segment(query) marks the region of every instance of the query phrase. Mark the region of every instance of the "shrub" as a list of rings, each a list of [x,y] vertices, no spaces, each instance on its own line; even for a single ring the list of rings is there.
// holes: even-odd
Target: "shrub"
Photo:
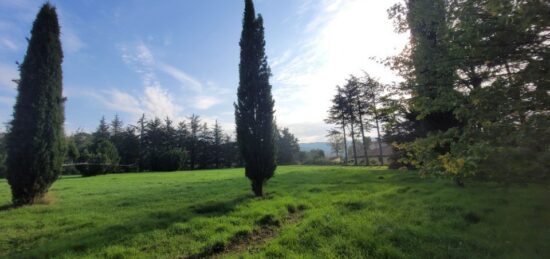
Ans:
[[[173,149],[162,154],[159,159],[158,168],[153,170],[160,171],[176,171],[182,169],[183,169],[187,156],[186,152],[178,149]]]
[[[103,140],[94,145],[94,153],[91,154],[86,151],[82,154],[79,160],[80,163],[76,168],[81,172],[83,176],[93,176],[98,175],[105,174],[109,172],[116,172],[118,168],[118,164],[120,159],[117,151],[115,146],[111,142],[107,140]]]

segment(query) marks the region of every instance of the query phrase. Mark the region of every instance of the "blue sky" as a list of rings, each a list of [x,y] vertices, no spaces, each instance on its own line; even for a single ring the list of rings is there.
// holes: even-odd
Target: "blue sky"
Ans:
[[[200,115],[208,123],[219,120],[227,132],[233,132],[234,126],[233,108],[238,83],[239,43],[244,2],[240,0],[117,0],[103,1],[81,0],[52,0],[60,17],[64,55],[64,94],[68,99],[66,110],[66,128],[69,133],[79,129],[93,131],[102,115],[110,120],[116,113],[127,123],[134,123],[143,112],[149,117],[170,117],[177,121],[182,120],[194,113]],[[395,35],[386,11],[396,0],[255,0],[256,10],[264,16],[266,31],[267,51],[273,74],[271,81],[276,104],[276,114],[278,125],[288,127],[303,142],[322,141],[329,127],[323,121],[336,85],[343,83],[349,74],[359,74],[364,70],[386,82],[400,80],[391,71],[369,58],[383,58],[399,52],[406,42],[406,35]],[[12,79],[19,78],[15,61],[22,61],[26,48],[26,41],[36,14],[43,1],[27,0],[0,0],[0,122],[4,123],[10,120],[16,92]]]

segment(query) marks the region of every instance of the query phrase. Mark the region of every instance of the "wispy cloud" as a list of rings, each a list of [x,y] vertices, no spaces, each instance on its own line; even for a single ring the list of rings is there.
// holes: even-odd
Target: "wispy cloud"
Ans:
[[[196,96],[194,99],[194,107],[200,110],[206,110],[214,106],[219,103],[220,103],[220,100],[218,98],[211,96]]]
[[[325,138],[323,132],[317,132],[319,128],[325,129],[327,126],[322,127],[336,85],[343,83],[350,74],[360,74],[363,69],[385,81],[399,80],[394,74],[382,65],[372,61],[371,57],[386,57],[394,54],[401,50],[407,39],[403,36],[394,34],[391,22],[387,20],[386,10],[395,1],[333,0],[323,0],[315,3],[304,4],[302,12],[311,12],[315,14],[311,20],[304,24],[304,30],[308,36],[294,48],[293,55],[289,56],[288,51],[283,53],[279,58],[274,59],[275,66],[273,68],[277,117],[280,125],[290,127],[292,131],[299,132],[298,136],[304,141],[319,141]],[[307,126],[314,124],[320,127]]]
[[[157,63],[150,49],[142,42],[132,47],[129,47],[125,45],[121,46],[123,61],[131,67],[141,76],[143,87],[143,92],[141,96],[137,98],[127,93],[122,92],[118,90],[111,91],[110,97],[108,98],[110,107],[115,107],[129,104],[127,112],[134,114],[139,113],[145,113],[152,116],[163,117],[180,118],[183,107],[175,103],[170,92],[165,88],[161,84],[157,78],[156,69]]]
[[[201,82],[200,82],[196,79],[182,70],[170,65],[162,63],[158,63],[158,69],[175,79],[183,85],[181,86],[187,87],[196,92],[200,92],[203,90],[203,86]]]
[[[5,38],[5,37],[0,39],[0,44],[6,48],[7,49],[13,51],[17,51],[19,48],[19,46],[11,40],[9,38]]]

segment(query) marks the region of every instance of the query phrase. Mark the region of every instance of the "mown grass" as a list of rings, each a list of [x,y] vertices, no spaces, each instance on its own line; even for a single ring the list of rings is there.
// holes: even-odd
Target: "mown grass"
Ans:
[[[550,253],[550,189],[548,183],[513,185],[505,185],[493,183],[469,183],[466,189],[457,188],[447,180],[422,179],[414,172],[391,171],[380,168],[322,167],[289,166],[279,168],[275,177],[269,183],[265,200],[250,196],[249,184],[241,169],[188,172],[111,175],[89,178],[74,177],[61,179],[54,184],[49,195],[49,204],[0,210],[0,257],[27,258],[59,257],[63,258],[88,257],[127,258],[234,257],[369,258],[547,258]],[[0,206],[9,204],[9,187],[5,181],[0,181]]]

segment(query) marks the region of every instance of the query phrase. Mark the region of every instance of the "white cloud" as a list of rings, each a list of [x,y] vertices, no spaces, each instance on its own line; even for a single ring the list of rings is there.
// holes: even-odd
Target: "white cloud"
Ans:
[[[168,117],[176,119],[180,118],[183,107],[175,102],[168,90],[162,86],[160,82],[157,78],[156,71],[157,63],[150,49],[141,41],[133,49],[126,46],[121,46],[122,54],[122,58],[124,62],[133,68],[141,76],[143,87],[143,92],[138,99],[129,94],[121,92],[117,90],[114,92],[116,98],[111,98],[114,104],[112,107],[122,106],[128,103],[129,110],[127,112],[134,114],[143,113],[147,115],[163,118]]]
[[[108,108],[114,111],[127,113],[132,114],[135,118],[146,112],[142,108],[142,106],[138,99],[131,95],[127,93],[121,91],[117,89],[106,91],[102,91],[101,94],[93,93],[88,93],[102,103]]]
[[[218,98],[211,96],[198,96],[194,98],[194,107],[197,109],[202,110],[206,110],[212,107],[221,102]]]
[[[6,88],[11,90],[15,90],[16,89],[16,85],[12,80],[19,78],[19,74],[17,70],[17,66],[14,64],[12,65],[8,65],[0,63],[0,88]]]
[[[169,92],[159,86],[150,86],[145,88],[144,97],[140,99],[142,104],[147,112],[147,113],[156,117],[163,118],[168,117],[176,119],[181,118],[180,114],[183,110],[181,106],[175,103],[174,102]]]
[[[344,83],[346,78],[351,74],[361,75],[362,69],[385,82],[399,80],[389,69],[369,58],[378,57],[382,58],[396,54],[403,48],[406,42],[406,36],[394,34],[391,20],[388,20],[386,10],[396,1],[334,0],[318,1],[316,6],[312,4],[306,5],[310,11],[317,14],[302,28],[309,36],[293,48],[297,54],[291,57],[286,57],[288,51],[275,60],[277,65],[273,69],[274,76],[273,80],[277,117],[280,126],[289,126],[303,142],[320,141],[325,139],[324,134],[318,129],[329,129],[323,121],[330,106],[330,101],[336,85]]]
[[[179,82],[184,86],[190,87],[193,91],[197,92],[201,92],[203,89],[202,83],[190,75],[180,69],[177,68],[167,64],[162,63],[158,63],[158,68],[163,72],[169,75],[175,79]]]
[[[7,38],[3,38],[1,39],[0,40],[0,44],[2,45],[6,48],[13,51],[17,51],[19,49],[18,45],[11,40]]]

